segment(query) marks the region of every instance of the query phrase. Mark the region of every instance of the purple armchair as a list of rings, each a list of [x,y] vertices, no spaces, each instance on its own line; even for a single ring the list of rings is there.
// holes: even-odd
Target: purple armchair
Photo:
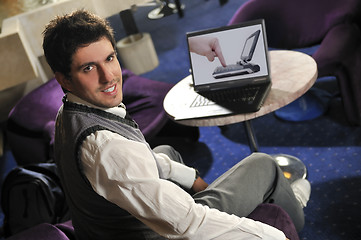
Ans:
[[[71,221],[66,221],[68,222],[53,225],[46,223],[41,224],[33,227],[10,237],[6,240],[75,240],[74,228],[73,227]],[[260,221],[275,227],[280,230],[284,232],[288,239],[299,240],[299,237],[293,224],[288,214],[282,209],[276,205],[272,204],[260,204],[249,216],[249,218]]]
[[[350,124],[355,125],[361,125],[361,68],[359,67],[361,64],[361,1],[357,0],[340,1],[338,0],[320,0],[316,1],[312,0],[295,1],[281,0],[249,0],[239,8],[228,24],[234,24],[245,21],[261,18],[265,19],[267,33],[268,45],[273,48],[294,49],[320,45],[317,50],[312,56],[318,64],[319,77],[328,76],[335,76],[338,81],[346,116]]]
[[[40,224],[28,229],[14,235],[6,239],[13,240],[75,240],[74,228],[73,228],[71,220],[68,221],[63,223],[53,225],[48,223],[44,223]]]
[[[8,144],[18,165],[40,162],[47,162],[52,159],[53,155],[52,149],[54,136],[55,119],[59,108],[62,104],[62,98],[64,94],[60,86],[55,79],[52,79],[31,92],[22,98],[11,111],[8,118],[6,131]],[[125,69],[123,71],[123,90],[124,102],[127,106],[128,111],[138,124],[143,133],[148,140],[152,138],[159,133],[169,120],[163,108],[163,99],[173,85],[163,82],[155,81],[138,76]]]

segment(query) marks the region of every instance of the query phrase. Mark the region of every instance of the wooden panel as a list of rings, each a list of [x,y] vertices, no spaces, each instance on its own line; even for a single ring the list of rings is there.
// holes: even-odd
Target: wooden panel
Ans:
[[[37,77],[35,70],[30,62],[29,57],[26,52],[23,44],[18,33],[13,33],[0,38],[0,55],[1,53],[0,61],[0,65],[2,68],[0,71],[0,91],[20,84],[33,79]]]

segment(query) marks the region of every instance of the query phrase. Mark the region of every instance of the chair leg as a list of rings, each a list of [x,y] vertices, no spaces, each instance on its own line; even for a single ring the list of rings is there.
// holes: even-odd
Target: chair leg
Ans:
[[[181,4],[180,0],[175,0],[174,2],[176,3],[170,3],[170,1],[168,0],[164,0],[160,1],[156,1],[161,3],[159,7],[154,9],[150,12],[148,14],[148,18],[153,19],[158,19],[171,15],[175,13],[178,13],[179,17],[183,17],[184,15],[183,13],[184,5]]]

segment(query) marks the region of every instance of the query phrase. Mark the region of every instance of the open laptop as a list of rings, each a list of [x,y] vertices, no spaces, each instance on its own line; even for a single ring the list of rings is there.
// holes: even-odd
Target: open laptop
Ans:
[[[192,83],[195,93],[187,101],[189,104],[189,109],[185,112],[184,116],[178,116],[177,119],[198,118],[232,114],[256,112],[260,109],[271,88],[271,83],[268,59],[268,51],[265,28],[265,23],[263,19],[260,19],[235,25],[187,33],[188,50],[190,48],[189,44],[191,39],[217,38],[227,64],[226,68],[222,66],[217,57],[212,63],[205,57],[189,51],[189,55],[192,78]]]

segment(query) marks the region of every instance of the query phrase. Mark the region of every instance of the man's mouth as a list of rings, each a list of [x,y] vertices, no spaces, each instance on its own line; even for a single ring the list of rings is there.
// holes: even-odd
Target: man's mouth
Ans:
[[[103,92],[109,93],[114,91],[115,89],[115,85],[109,88],[104,90]]]

